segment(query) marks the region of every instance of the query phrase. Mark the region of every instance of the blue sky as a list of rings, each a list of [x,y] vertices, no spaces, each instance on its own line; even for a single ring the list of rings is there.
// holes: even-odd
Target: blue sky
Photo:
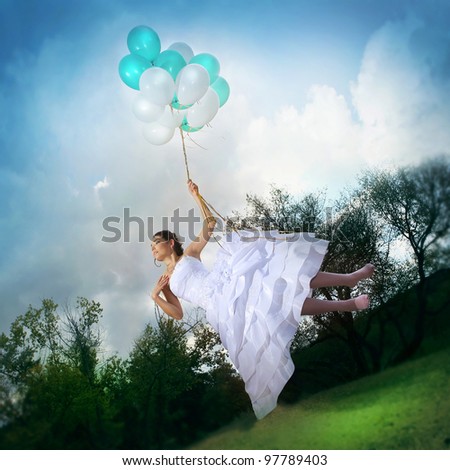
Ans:
[[[117,72],[118,62],[127,53],[126,36],[133,27],[144,23],[158,32],[163,49],[176,41],[186,42],[197,52],[211,52],[221,62],[221,73],[231,85],[231,97],[208,128],[194,134],[197,145],[187,142],[191,171],[205,197],[222,213],[244,209],[246,192],[267,194],[271,182],[297,194],[326,188],[330,201],[365,168],[413,164],[439,153],[450,153],[450,8],[447,1],[352,0],[244,1],[155,1],[97,0],[65,2],[53,0],[1,0],[0,11],[0,194],[2,201],[0,216],[2,251],[0,258],[0,330],[6,330],[14,317],[49,296],[62,305],[83,296],[100,301],[104,308],[103,326],[109,350],[126,354],[147,321],[153,320],[153,305],[148,294],[160,273],[153,265],[148,243],[139,243],[137,223],[133,225],[130,242],[104,243],[102,221],[109,216],[123,217],[124,209],[141,218],[153,217],[155,229],[178,208],[183,216],[193,206],[187,192],[179,138],[157,148],[146,142],[130,109],[135,92],[122,83]],[[213,262],[213,246],[204,261]]]

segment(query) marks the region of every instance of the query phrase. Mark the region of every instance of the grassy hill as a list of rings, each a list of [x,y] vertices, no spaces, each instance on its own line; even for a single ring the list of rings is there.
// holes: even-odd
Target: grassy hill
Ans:
[[[434,306],[448,304],[440,314],[429,319],[425,339],[414,359],[378,373],[312,394],[291,405],[279,405],[275,411],[261,421],[257,421],[253,414],[245,414],[231,424],[192,446],[193,449],[360,449],[450,449],[450,314],[448,306],[450,271],[446,270],[435,275],[430,288]],[[412,292],[403,294],[404,298],[396,299],[399,318],[406,322],[414,309],[415,296]],[[321,353],[317,349],[316,356]]]
[[[229,426],[191,447],[193,449],[382,449],[450,449],[450,347],[427,355],[374,375],[318,393],[291,406],[280,406],[264,419],[258,422],[251,414],[242,417]]]

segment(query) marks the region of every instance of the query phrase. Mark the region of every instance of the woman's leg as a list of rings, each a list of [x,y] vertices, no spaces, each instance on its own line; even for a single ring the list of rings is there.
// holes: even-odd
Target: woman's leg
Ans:
[[[310,287],[313,289],[323,287],[339,286],[343,286],[354,287],[360,280],[368,278],[372,276],[374,272],[374,266],[371,264],[366,264],[364,267],[352,273],[348,274],[343,274],[324,272],[319,271],[317,275],[311,280]]]
[[[302,309],[301,315],[313,315],[322,314],[334,311],[355,311],[365,309],[369,307],[369,299],[367,295],[361,295],[353,299],[333,301],[310,298],[305,299]]]

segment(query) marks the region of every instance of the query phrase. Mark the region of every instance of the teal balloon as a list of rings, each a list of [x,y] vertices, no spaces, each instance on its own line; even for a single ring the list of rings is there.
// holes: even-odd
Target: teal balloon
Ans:
[[[139,81],[141,76],[144,71],[151,67],[151,62],[143,57],[139,55],[135,54],[130,54],[124,57],[123,57],[119,64],[119,74],[123,82],[130,87],[134,89],[139,90]]]
[[[211,83],[211,88],[218,94],[219,98],[219,106],[221,107],[225,104],[229,97],[230,93],[230,88],[228,82],[222,77],[218,77],[212,85]]]
[[[150,61],[153,61],[159,55],[161,48],[161,44],[159,36],[152,28],[145,26],[137,26],[130,31],[127,38],[127,44],[130,52],[141,56]]]
[[[177,76],[180,71],[186,64],[186,62],[182,55],[178,52],[173,50],[165,50],[159,54],[155,60],[154,65],[164,69],[169,72],[173,79],[175,80]]]
[[[181,126],[180,126],[183,131],[188,132],[196,132],[202,129],[203,127],[204,126],[198,127],[191,127],[188,123],[186,119],[187,118],[184,118]]]
[[[211,54],[207,53],[201,53],[196,55],[190,60],[189,64],[195,63],[203,66],[207,70],[210,77],[210,84],[214,83],[218,77],[220,72],[220,66],[219,62],[216,57]]]
[[[174,109],[181,110],[187,109],[193,105],[184,105],[180,104],[180,103],[176,94],[175,94],[173,99],[171,105]]]

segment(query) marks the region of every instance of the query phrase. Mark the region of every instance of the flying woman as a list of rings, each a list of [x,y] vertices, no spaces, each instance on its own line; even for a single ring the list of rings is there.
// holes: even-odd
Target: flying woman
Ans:
[[[369,307],[369,298],[365,295],[347,300],[331,301],[311,298],[311,289],[340,285],[354,287],[360,280],[371,277],[375,267],[369,264],[350,274],[323,273],[320,269],[329,241],[317,239],[311,234],[296,233],[290,238],[275,231],[265,232],[257,238],[253,232],[239,231],[247,236],[232,232],[219,249],[211,272],[202,264],[200,256],[213,232],[216,222],[211,212],[207,208],[201,233],[184,250],[175,234],[166,229],[153,235],[152,252],[155,261],[163,262],[167,269],[159,279],[152,292],[152,299],[167,314],[177,320],[182,319],[183,313],[179,298],[203,307],[208,321],[219,334],[222,342],[243,380],[257,418],[261,419],[276,407],[278,397],[294,370],[294,365],[290,355],[290,346],[302,316],[321,314],[334,311],[354,311]],[[189,179],[187,188],[202,210],[198,186]]]

